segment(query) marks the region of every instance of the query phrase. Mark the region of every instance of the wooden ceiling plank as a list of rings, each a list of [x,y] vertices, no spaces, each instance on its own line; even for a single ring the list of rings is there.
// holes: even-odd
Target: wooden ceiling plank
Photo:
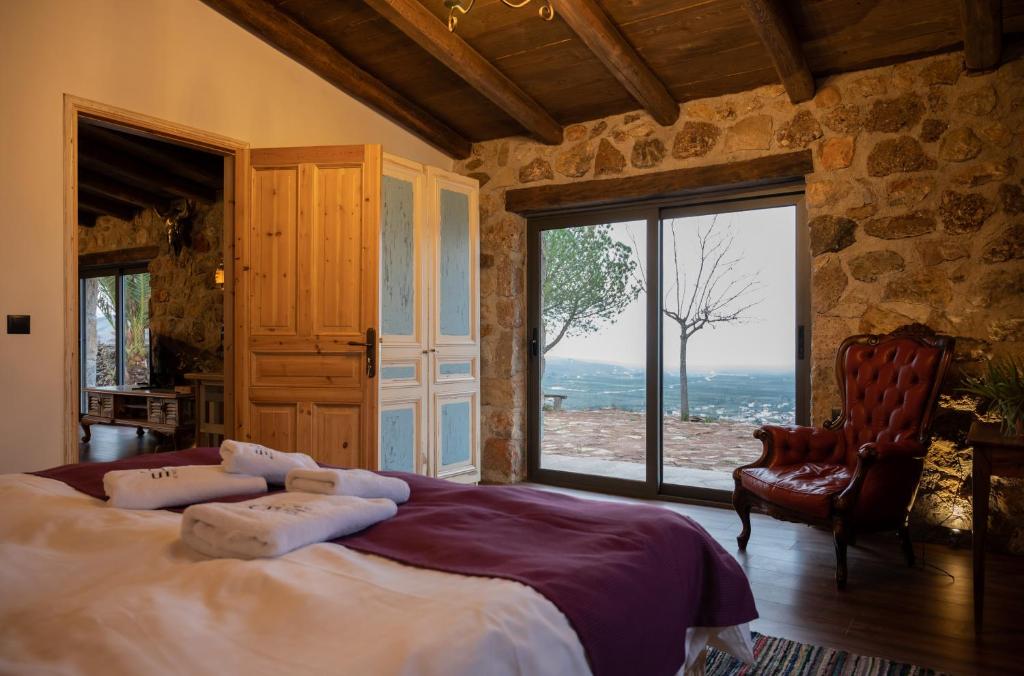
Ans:
[[[626,40],[619,29],[594,0],[559,0],[555,5],[556,13],[576,34],[645,110],[659,123],[665,126],[673,125],[679,116],[679,106],[664,84]]]
[[[1002,44],[1002,0],[961,0],[961,11],[963,23],[963,34],[965,65],[969,71],[989,71],[997,68],[1001,60]]]
[[[791,20],[779,0],[742,0],[745,9],[758,35],[766,48],[791,101],[796,104],[811,99],[815,92],[815,83]]]
[[[80,168],[96,174],[153,192],[165,192],[180,198],[186,198],[211,203],[217,200],[217,191],[128,156],[114,154],[97,149],[80,146],[78,162]]]
[[[111,198],[120,200],[142,208],[153,207],[164,207],[168,201],[175,199],[170,197],[109,178],[93,172],[79,171],[79,184],[82,189]]]
[[[449,155],[462,160],[471,153],[471,142],[426,111],[356,65],[325,41],[264,0],[202,0],[205,4],[284,53],[324,79]]]
[[[721,164],[686,168],[617,178],[554,184],[508,190],[505,195],[505,207],[507,211],[522,214],[532,214],[559,209],[593,207],[624,201],[683,195],[700,194],[722,190],[770,185],[801,178],[814,171],[812,154],[810,149]]]
[[[458,35],[449,31],[443,23],[417,0],[364,0],[367,4],[394,26],[518,122],[537,140],[553,145],[561,144],[563,137],[563,127],[544,109],[518,86]]]
[[[149,141],[143,137],[115,131],[90,124],[80,124],[80,135],[89,145],[102,145],[151,163],[190,180],[218,189],[223,188],[223,171],[221,158],[210,155],[211,162],[199,151],[187,150],[168,143]]]
[[[78,197],[79,208],[97,213],[111,216],[126,221],[131,221],[138,212],[140,210],[133,205],[123,202],[80,190]]]

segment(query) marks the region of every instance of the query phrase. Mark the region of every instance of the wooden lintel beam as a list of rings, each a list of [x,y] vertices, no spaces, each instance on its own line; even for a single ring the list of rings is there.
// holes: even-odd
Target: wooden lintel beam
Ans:
[[[198,151],[185,150],[168,143],[155,144],[141,137],[137,137],[127,133],[120,133],[90,124],[80,124],[79,135],[83,142],[92,145],[102,145],[116,152],[127,154],[162,168],[192,181],[218,189],[223,188],[223,162],[217,157],[215,163],[197,161]]]
[[[619,29],[605,13],[595,0],[558,0],[553,5],[557,15],[564,21],[644,109],[661,125],[671,126],[679,117],[679,106],[666,87],[632,46],[626,40]]]
[[[101,149],[79,146],[79,167],[94,173],[154,192],[165,192],[181,198],[188,198],[210,203],[216,201],[217,191],[209,187],[184,178],[129,156],[106,152]]]
[[[612,203],[682,195],[690,195],[771,185],[802,178],[813,171],[812,153],[810,149],[722,164],[671,170],[618,178],[592,180],[508,190],[505,196],[506,211],[522,214],[534,214],[552,210],[598,206]]]
[[[965,65],[969,71],[987,71],[995,69],[1000,64],[1002,48],[1002,0],[961,0],[961,11],[963,23]]]
[[[324,40],[307,29],[265,0],[202,0],[205,4],[276,48],[327,81],[451,156],[462,160],[471,153],[471,142],[418,105],[409,100],[353,63]]]
[[[363,0],[390,23],[524,127],[531,136],[544,143],[555,145],[562,143],[563,127],[533,99],[458,35],[448,30],[447,26],[417,0]]]
[[[815,83],[791,20],[780,0],[742,0],[743,5],[759,37],[766,48],[778,74],[792,102],[797,103],[811,99],[815,92]]]
[[[155,245],[136,247],[84,254],[78,255],[79,269],[94,267],[116,265],[135,265],[147,263],[158,257],[160,252],[160,247]]]
[[[109,178],[93,172],[80,171],[78,182],[81,190],[98,194],[132,204],[140,208],[155,207],[163,208],[170,199],[157,193]]]
[[[97,213],[112,216],[119,219],[127,221],[132,220],[139,210],[135,206],[90,193],[80,191],[78,195],[78,200],[79,208],[88,210]]]

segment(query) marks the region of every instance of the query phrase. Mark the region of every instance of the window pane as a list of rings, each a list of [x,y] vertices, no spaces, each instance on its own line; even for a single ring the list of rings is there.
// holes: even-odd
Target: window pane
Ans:
[[[83,280],[82,304],[84,324],[82,328],[82,353],[84,386],[88,387],[117,385],[116,322],[116,276],[91,277]]]
[[[760,424],[793,424],[795,420],[795,207],[774,208],[663,220],[663,474],[665,483],[732,491],[731,470],[758,459],[762,446],[751,434]]]
[[[548,230],[542,232],[542,368],[541,455],[541,468],[644,481],[646,474],[646,303],[642,273],[646,252],[646,220]]]
[[[131,386],[148,383],[149,379],[149,316],[150,294],[150,273],[127,274],[123,277],[124,311],[124,360],[125,372],[123,384]]]

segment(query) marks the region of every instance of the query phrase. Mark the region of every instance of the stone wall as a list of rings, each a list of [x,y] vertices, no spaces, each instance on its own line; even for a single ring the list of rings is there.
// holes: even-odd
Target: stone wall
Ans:
[[[223,292],[215,283],[215,271],[222,261],[223,203],[219,201],[212,205],[199,204],[192,230],[192,243],[176,256],[167,239],[166,226],[153,209],[145,209],[129,222],[106,216],[98,217],[95,227],[79,227],[79,254],[103,252],[146,246],[157,246],[160,254],[149,263],[151,289],[150,312],[150,336],[172,346],[180,363],[176,366],[180,371],[223,371]]]
[[[563,145],[551,148],[520,137],[480,143],[456,169],[481,181],[483,479],[502,482],[524,479],[526,463],[525,219],[503,210],[506,189],[728,162],[811,147],[816,169],[807,179],[806,197],[812,259],[812,418],[818,423],[840,404],[831,362],[840,339],[857,332],[883,332],[918,321],[959,338],[952,384],[989,355],[1024,354],[1024,194],[1021,181],[1024,134],[1024,61],[1015,58],[991,74],[967,75],[959,53],[823,79],[813,101],[793,106],[781,86],[768,86],[739,94],[686,102],[674,127],[664,129],[643,113],[617,115],[567,128]],[[941,437],[930,450],[915,523],[969,528],[969,483],[970,451],[962,446],[972,402],[957,399],[951,385],[942,405]],[[994,490],[993,527],[1015,551],[1024,551],[1024,529],[1011,525],[1010,514],[1024,512],[1024,492],[1020,485],[1000,480]]]

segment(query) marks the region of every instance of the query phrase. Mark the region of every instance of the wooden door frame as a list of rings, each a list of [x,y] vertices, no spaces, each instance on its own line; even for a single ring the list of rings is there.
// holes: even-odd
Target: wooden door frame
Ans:
[[[63,458],[65,463],[79,463],[80,370],[79,366],[78,199],[78,118],[83,117],[152,138],[224,155],[224,218],[223,251],[225,273],[223,321],[225,431],[230,436],[237,436],[234,382],[237,357],[234,342],[236,323],[240,318],[235,306],[238,280],[235,265],[237,245],[244,229],[235,225],[246,223],[249,143],[239,140],[64,93],[63,175],[64,221],[62,256],[64,279],[64,367],[67,374],[62,411],[64,424]]]

